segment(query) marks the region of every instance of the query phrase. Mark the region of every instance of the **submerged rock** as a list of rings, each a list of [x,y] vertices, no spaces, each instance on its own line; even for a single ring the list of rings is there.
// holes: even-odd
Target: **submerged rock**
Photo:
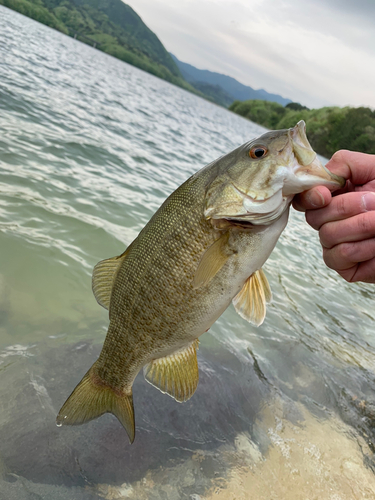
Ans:
[[[139,376],[134,383],[134,398],[137,432],[134,444],[130,445],[125,431],[114,416],[107,415],[81,426],[60,428],[55,425],[56,414],[61,404],[99,354],[100,346],[87,342],[65,345],[57,339],[33,346],[12,346],[0,353],[2,381],[0,388],[0,500],[33,500],[44,498],[55,500],[91,500],[101,498],[108,500],[200,500],[236,498],[247,500],[249,493],[260,499],[289,500],[296,491],[302,491],[307,499],[319,492],[319,498],[330,499],[329,492],[334,491],[343,500],[358,498],[372,498],[375,494],[375,475],[364,465],[371,462],[372,452],[365,440],[333,413],[306,409],[312,405],[294,402],[271,385],[252,354],[241,360],[229,351],[203,348],[199,351],[200,381],[194,397],[185,404],[180,404],[155,389]],[[299,386],[295,383],[295,397],[306,398],[307,384],[298,394]],[[348,497],[350,486],[355,491],[356,497]],[[363,413],[363,403],[358,408]]]
[[[237,378],[242,369],[234,354],[216,352],[214,356],[207,351],[200,355],[201,376],[196,395],[186,403],[181,404],[162,394],[143,380],[141,376],[137,377],[133,388],[136,420],[136,438],[133,445],[129,445],[126,433],[114,416],[107,414],[96,420],[80,426],[58,428],[55,423],[56,414],[61,404],[99,354],[100,346],[81,341],[74,345],[51,346],[44,344],[28,348],[8,349],[2,364],[2,383],[0,389],[0,429],[1,455],[7,471],[34,483],[83,487],[98,484],[129,484],[142,480],[148,472],[177,466],[189,460],[196,450],[211,455],[220,446],[234,442],[239,433],[249,431],[259,409],[260,402],[269,391],[267,384],[256,376],[250,358],[246,373],[242,373],[242,382]],[[224,464],[209,465],[211,458],[205,459],[199,474],[199,489],[206,489],[218,471],[224,472]],[[183,477],[182,486],[188,489],[197,482],[193,471]]]

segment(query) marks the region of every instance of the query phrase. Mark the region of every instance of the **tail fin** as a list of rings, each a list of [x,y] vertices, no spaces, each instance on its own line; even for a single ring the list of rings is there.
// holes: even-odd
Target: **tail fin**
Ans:
[[[129,437],[131,443],[133,443],[135,435],[135,425],[132,392],[130,395],[122,394],[117,394],[110,386],[95,384],[91,375],[90,376],[91,368],[76,387],[61,409],[57,417],[56,422],[58,426],[65,425],[79,425],[94,419],[102,415],[107,412],[114,414],[125,428]]]

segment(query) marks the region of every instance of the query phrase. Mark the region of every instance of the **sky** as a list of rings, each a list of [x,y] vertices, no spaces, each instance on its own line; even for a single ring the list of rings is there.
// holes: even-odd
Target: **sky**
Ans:
[[[278,94],[309,107],[318,108],[326,105],[375,107],[375,0],[125,0],[158,37],[166,48],[182,61],[193,65],[200,69],[206,69],[231,76],[246,85]]]

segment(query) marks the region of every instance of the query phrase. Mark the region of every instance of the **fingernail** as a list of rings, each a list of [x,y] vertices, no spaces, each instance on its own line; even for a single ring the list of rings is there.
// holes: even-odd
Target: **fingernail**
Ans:
[[[375,210],[375,193],[371,192],[367,192],[362,195],[362,201],[365,211],[370,211]]]
[[[308,200],[313,207],[315,208],[319,208],[325,206],[325,200],[322,194],[317,190],[313,190],[309,193],[308,198]]]

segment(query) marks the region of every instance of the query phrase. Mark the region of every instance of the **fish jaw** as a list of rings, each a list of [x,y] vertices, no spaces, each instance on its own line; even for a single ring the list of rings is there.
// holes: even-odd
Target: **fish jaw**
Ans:
[[[305,127],[305,123],[302,119],[295,127],[289,130],[290,141],[289,146],[292,150],[294,158],[290,165],[286,175],[282,192],[284,196],[292,196],[319,185],[325,186],[332,191],[345,186],[345,179],[330,172],[321,162],[311,147],[306,136]]]
[[[310,164],[301,166],[299,163],[295,164],[292,174],[287,178],[282,191],[284,196],[294,195],[320,185],[324,186],[333,191],[342,187],[346,184],[344,179],[330,172],[320,161],[317,156]]]

